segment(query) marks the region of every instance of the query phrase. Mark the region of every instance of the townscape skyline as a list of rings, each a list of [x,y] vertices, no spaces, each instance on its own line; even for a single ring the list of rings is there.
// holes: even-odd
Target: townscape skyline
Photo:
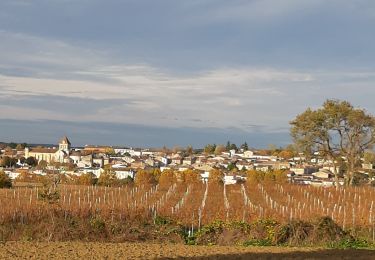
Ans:
[[[5,142],[54,143],[57,136],[68,135],[78,145],[90,144],[127,145],[144,147],[179,146],[191,145],[201,147],[208,143],[223,143],[230,140],[236,143],[246,142],[255,147],[267,147],[270,143],[281,147],[290,143],[289,122],[308,107],[317,108],[328,98],[346,100],[375,114],[375,103],[371,101],[375,93],[375,59],[373,25],[375,21],[375,7],[372,0],[362,0],[353,2],[310,0],[216,1],[211,0],[195,1],[122,1],[18,0],[5,0],[0,2],[0,140]]]

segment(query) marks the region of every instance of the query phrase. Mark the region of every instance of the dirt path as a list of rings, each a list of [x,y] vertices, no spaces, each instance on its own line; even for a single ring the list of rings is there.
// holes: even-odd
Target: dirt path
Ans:
[[[136,243],[118,243],[120,244],[109,243],[60,242],[46,243],[17,242],[9,242],[0,246],[0,259],[167,259],[173,258],[178,259],[283,259],[366,259],[375,259],[375,251],[365,250],[331,250],[319,249],[297,248],[263,247],[247,247],[203,246],[168,245],[162,244]]]

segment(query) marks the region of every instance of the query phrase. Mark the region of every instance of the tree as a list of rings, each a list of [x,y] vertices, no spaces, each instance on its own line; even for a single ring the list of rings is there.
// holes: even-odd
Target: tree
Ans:
[[[287,183],[288,181],[288,177],[287,175],[288,171],[282,170],[274,170],[273,173],[275,177],[275,181],[278,183]]]
[[[240,147],[242,149],[244,150],[242,151],[248,151],[249,150],[247,142],[243,143]]]
[[[87,173],[85,174],[81,174],[83,175],[79,176],[77,180],[77,184],[82,185],[94,185],[99,181],[93,173]],[[101,181],[104,182],[103,177]]]
[[[19,158],[19,162],[22,164],[24,164],[26,160],[26,158],[22,156],[22,157]]]
[[[7,156],[5,156],[1,159],[0,164],[0,166],[3,167],[12,167],[16,165],[17,161],[15,158],[11,158]]]
[[[136,173],[135,178],[135,184],[138,186],[143,186],[141,185],[148,186],[156,184],[156,182],[154,174],[150,172],[144,170],[140,170]]]
[[[288,150],[283,150],[278,153],[278,157],[288,160],[292,158],[293,158],[293,152],[292,152]]]
[[[228,164],[227,169],[227,170],[232,171],[235,169],[237,169],[236,165],[235,164],[231,162],[231,163]]]
[[[179,146],[175,146],[172,148],[172,152],[175,153],[181,152],[183,149]]]
[[[232,143],[230,146],[230,150],[234,150],[237,151],[238,149],[236,145],[237,144]]]
[[[104,170],[100,175],[97,182],[99,184],[97,185],[106,186],[112,186],[116,184],[117,180],[117,178],[115,172],[109,167],[111,166],[106,166]]]
[[[219,155],[223,153],[221,152],[223,152],[227,149],[222,145],[217,145],[214,152],[215,155]]]
[[[116,154],[113,148],[112,147],[108,147],[105,149],[105,153],[108,155],[111,155],[112,156]]]
[[[291,123],[291,134],[297,146],[301,148],[306,154],[311,154],[317,152],[326,159],[333,163],[335,178],[335,182],[338,183],[338,163],[340,158],[344,157],[347,170],[345,174],[345,181],[347,185],[353,185],[353,178],[357,168],[360,164],[364,151],[371,148],[375,142],[375,118],[371,115],[367,114],[363,109],[355,108],[347,101],[331,100],[327,100],[322,107],[315,110],[309,108],[304,112],[296,117]]]
[[[159,182],[159,180],[162,174],[161,170],[158,168],[154,168],[156,169],[153,169],[152,173],[154,176],[156,182]]]
[[[25,161],[26,164],[32,167],[36,166],[38,164],[37,160],[33,157],[28,157]]]
[[[209,177],[208,179],[209,183],[216,183],[223,184],[224,173],[221,170],[217,169],[212,169],[209,173]]]
[[[373,151],[366,151],[364,154],[364,161],[365,163],[374,164],[375,162],[375,152]]]
[[[17,145],[17,143],[11,142],[10,144],[9,142],[9,146],[11,149],[15,149]]]
[[[256,184],[262,182],[264,178],[265,173],[260,171],[252,170],[248,170],[247,173],[247,182],[252,184]]]
[[[269,143],[268,148],[270,155],[275,156],[277,156],[282,150],[282,149],[277,147],[277,146],[273,144],[270,144]]]
[[[227,143],[225,147],[226,149],[226,151],[230,151],[231,147],[231,145],[230,141],[227,141]]]
[[[168,190],[170,186],[172,186],[175,181],[176,181],[176,177],[174,173],[174,171],[169,169],[170,170],[164,170],[161,175],[159,179],[159,184],[161,188],[161,189]]]
[[[190,157],[193,153],[193,147],[190,145],[189,144],[186,148],[186,152]]]
[[[0,171],[0,188],[11,188],[12,186],[12,182],[10,178],[7,174],[2,171]]]
[[[194,170],[189,169],[185,171],[184,172],[184,178],[186,183],[190,184],[197,183],[201,181],[201,176],[199,172]]]
[[[37,168],[41,170],[45,170],[48,165],[47,161],[43,160],[39,161]]]
[[[19,151],[22,150],[26,149],[24,148],[26,147],[22,144],[17,144],[15,149]]]
[[[204,153],[208,155],[209,154],[215,153],[214,152],[216,148],[216,145],[207,144],[204,149]]]

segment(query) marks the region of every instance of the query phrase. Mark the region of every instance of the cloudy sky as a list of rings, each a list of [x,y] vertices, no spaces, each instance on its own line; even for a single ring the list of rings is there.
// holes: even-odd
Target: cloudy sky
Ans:
[[[246,141],[252,146],[283,145],[289,143],[289,121],[308,107],[319,107],[327,98],[344,99],[375,114],[375,2],[371,0],[344,1],[334,0],[121,0],[0,0],[0,140],[55,144],[62,134],[68,135],[74,144],[116,144],[136,146],[191,145],[198,147],[211,142],[224,143],[228,140],[239,143]]]

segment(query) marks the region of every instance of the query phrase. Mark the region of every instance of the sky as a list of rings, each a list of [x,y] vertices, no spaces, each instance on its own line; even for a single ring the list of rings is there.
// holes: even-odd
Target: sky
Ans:
[[[308,107],[317,108],[327,99],[343,99],[374,114],[375,110],[375,4],[373,0],[342,1],[334,0],[118,0],[0,0],[0,141],[10,141],[36,143],[56,143],[62,135],[68,135],[73,145],[96,144],[124,145],[140,147],[183,146],[203,147],[206,143],[224,143],[228,140],[240,144],[246,141],[252,147],[283,146],[291,142],[289,135],[289,122]]]

